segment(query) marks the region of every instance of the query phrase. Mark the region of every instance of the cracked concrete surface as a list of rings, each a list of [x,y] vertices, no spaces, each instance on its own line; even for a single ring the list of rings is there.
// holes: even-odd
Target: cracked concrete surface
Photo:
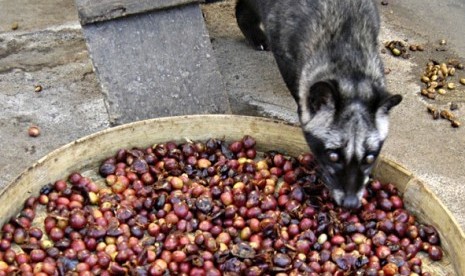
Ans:
[[[70,0],[14,1],[0,0],[0,188],[4,187],[26,168],[48,153],[73,140],[106,128],[110,126],[102,92],[93,70],[77,17],[74,2]],[[465,227],[464,185],[465,181],[465,126],[455,129],[443,120],[432,120],[426,110],[427,105],[433,104],[446,109],[452,100],[459,104],[457,115],[465,124],[465,90],[463,86],[435,101],[426,100],[419,95],[421,85],[419,78],[429,57],[441,60],[451,57],[458,58],[464,63],[465,38],[460,34],[465,19],[456,16],[447,22],[448,15],[463,14],[464,4],[458,0],[432,0],[426,4],[421,0],[406,1],[390,1],[388,6],[380,6],[382,22],[381,42],[393,39],[425,44],[426,52],[414,53],[409,61],[383,54],[384,65],[392,71],[387,76],[389,90],[404,95],[403,103],[392,111],[390,133],[382,153],[404,165],[425,181],[451,211],[461,226]],[[202,7],[220,71],[223,77],[233,113],[271,117],[297,122],[296,107],[279,74],[271,54],[267,52],[257,52],[247,45],[235,22],[232,0]],[[435,52],[438,40],[443,38],[449,39],[448,52]],[[38,125],[42,131],[40,137],[32,138],[26,134],[30,125]],[[39,83],[44,89],[37,94],[33,87]],[[16,21],[19,29],[11,30]],[[460,71],[460,75],[465,78],[465,71]],[[423,15],[434,14],[431,18]]]
[[[39,159],[55,149],[76,139],[109,127],[108,116],[100,90],[77,18],[72,1],[44,1],[40,3],[33,1],[21,1],[17,2],[0,1],[1,10],[0,15],[0,42],[0,101],[1,105],[0,118],[0,187],[3,187]],[[41,133],[39,137],[33,139],[27,135],[28,128],[34,125],[39,126]],[[18,30],[11,30],[12,21],[18,22]],[[42,85],[42,91],[35,92],[35,85]],[[20,4],[24,5],[20,12]],[[53,9],[58,5],[60,9]]]

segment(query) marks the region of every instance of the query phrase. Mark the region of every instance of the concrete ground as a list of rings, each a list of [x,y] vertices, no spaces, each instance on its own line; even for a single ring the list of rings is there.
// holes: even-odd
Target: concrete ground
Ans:
[[[26,168],[51,151],[76,139],[109,127],[110,123],[102,92],[92,66],[73,0],[20,0],[14,1],[0,0],[0,189],[4,187]],[[432,120],[425,107],[431,104],[440,108],[448,108],[450,102],[457,102],[459,109],[453,112],[465,124],[465,86],[458,85],[457,89],[434,100],[426,100],[419,93],[422,84],[419,79],[429,58],[441,61],[455,57],[465,64],[465,39],[463,33],[465,5],[462,0],[398,1],[391,0],[388,5],[379,5],[382,19],[381,43],[390,40],[404,40],[425,45],[425,52],[414,52],[408,60],[384,54],[383,59],[390,72],[387,77],[389,91],[404,95],[403,103],[394,109],[391,116],[390,134],[383,150],[384,154],[402,164],[426,182],[451,211],[461,226],[465,228],[465,190],[462,186],[465,181],[465,125],[459,128],[453,128],[444,120]],[[245,42],[235,22],[232,0],[228,0],[202,7],[217,61],[230,100],[232,113],[239,114],[265,116],[296,122],[296,106],[283,83],[270,53],[253,51]],[[32,124],[41,128],[41,135],[36,138],[28,137],[27,130]],[[447,40],[447,45],[437,51],[441,39]],[[35,85],[42,85],[42,91],[35,92]],[[458,76],[465,77],[465,71],[458,71]]]

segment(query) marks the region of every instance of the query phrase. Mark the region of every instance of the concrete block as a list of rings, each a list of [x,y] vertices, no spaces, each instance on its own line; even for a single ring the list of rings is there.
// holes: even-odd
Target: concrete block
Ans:
[[[208,33],[198,3],[165,10],[160,10],[83,26],[83,30],[95,69],[106,97],[111,123],[120,124],[155,117],[192,114],[229,113],[230,109],[228,100],[212,49]]]

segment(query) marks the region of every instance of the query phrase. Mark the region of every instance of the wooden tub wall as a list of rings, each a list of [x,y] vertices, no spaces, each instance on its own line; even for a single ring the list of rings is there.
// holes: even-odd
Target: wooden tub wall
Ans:
[[[282,151],[290,155],[297,155],[308,150],[300,128],[288,123],[257,117],[226,115],[195,115],[147,120],[124,125],[102,131],[77,140],[54,151],[41,159],[0,192],[0,201],[2,205],[0,212],[0,222],[2,226],[12,216],[18,213],[27,197],[38,194],[42,186],[67,176],[72,172],[90,168],[97,168],[99,163],[105,158],[114,155],[119,148],[145,147],[155,143],[170,141],[183,142],[190,140],[204,141],[211,137],[223,138],[227,141],[237,140],[242,138],[244,134],[252,135],[257,141],[257,150],[264,151],[271,149]],[[374,170],[374,176],[384,182],[390,182],[395,184],[403,195],[406,207],[422,221],[431,222],[441,234],[442,245],[452,261],[457,275],[465,275],[465,256],[462,251],[465,247],[465,236],[460,227],[447,209],[433,193],[420,181],[404,168],[398,164],[381,156]]]

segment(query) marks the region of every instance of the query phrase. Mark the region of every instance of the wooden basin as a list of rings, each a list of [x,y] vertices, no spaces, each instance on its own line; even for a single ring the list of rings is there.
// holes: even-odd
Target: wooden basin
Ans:
[[[195,115],[154,119],[132,123],[109,129],[90,135],[66,145],[50,153],[21,174],[18,178],[0,192],[0,201],[3,205],[0,209],[0,221],[2,226],[11,216],[18,213],[25,199],[31,195],[37,195],[43,185],[68,176],[72,171],[94,171],[103,159],[112,155],[120,148],[143,147],[161,142],[170,141],[184,142],[186,139],[204,141],[211,137],[223,138],[227,141],[239,139],[246,134],[252,135],[257,141],[257,150],[261,151],[272,150],[278,150],[294,156],[309,150],[299,127],[283,122],[264,118],[229,115]],[[381,156],[374,171],[374,176],[384,182],[393,182],[403,194],[407,208],[418,217],[420,221],[434,225],[441,235],[442,246],[445,252],[445,258],[440,262],[430,263],[426,257],[423,262],[426,270],[432,272],[432,275],[465,275],[465,255],[461,255],[465,247],[465,235],[451,214],[439,200],[424,184],[400,165]]]

